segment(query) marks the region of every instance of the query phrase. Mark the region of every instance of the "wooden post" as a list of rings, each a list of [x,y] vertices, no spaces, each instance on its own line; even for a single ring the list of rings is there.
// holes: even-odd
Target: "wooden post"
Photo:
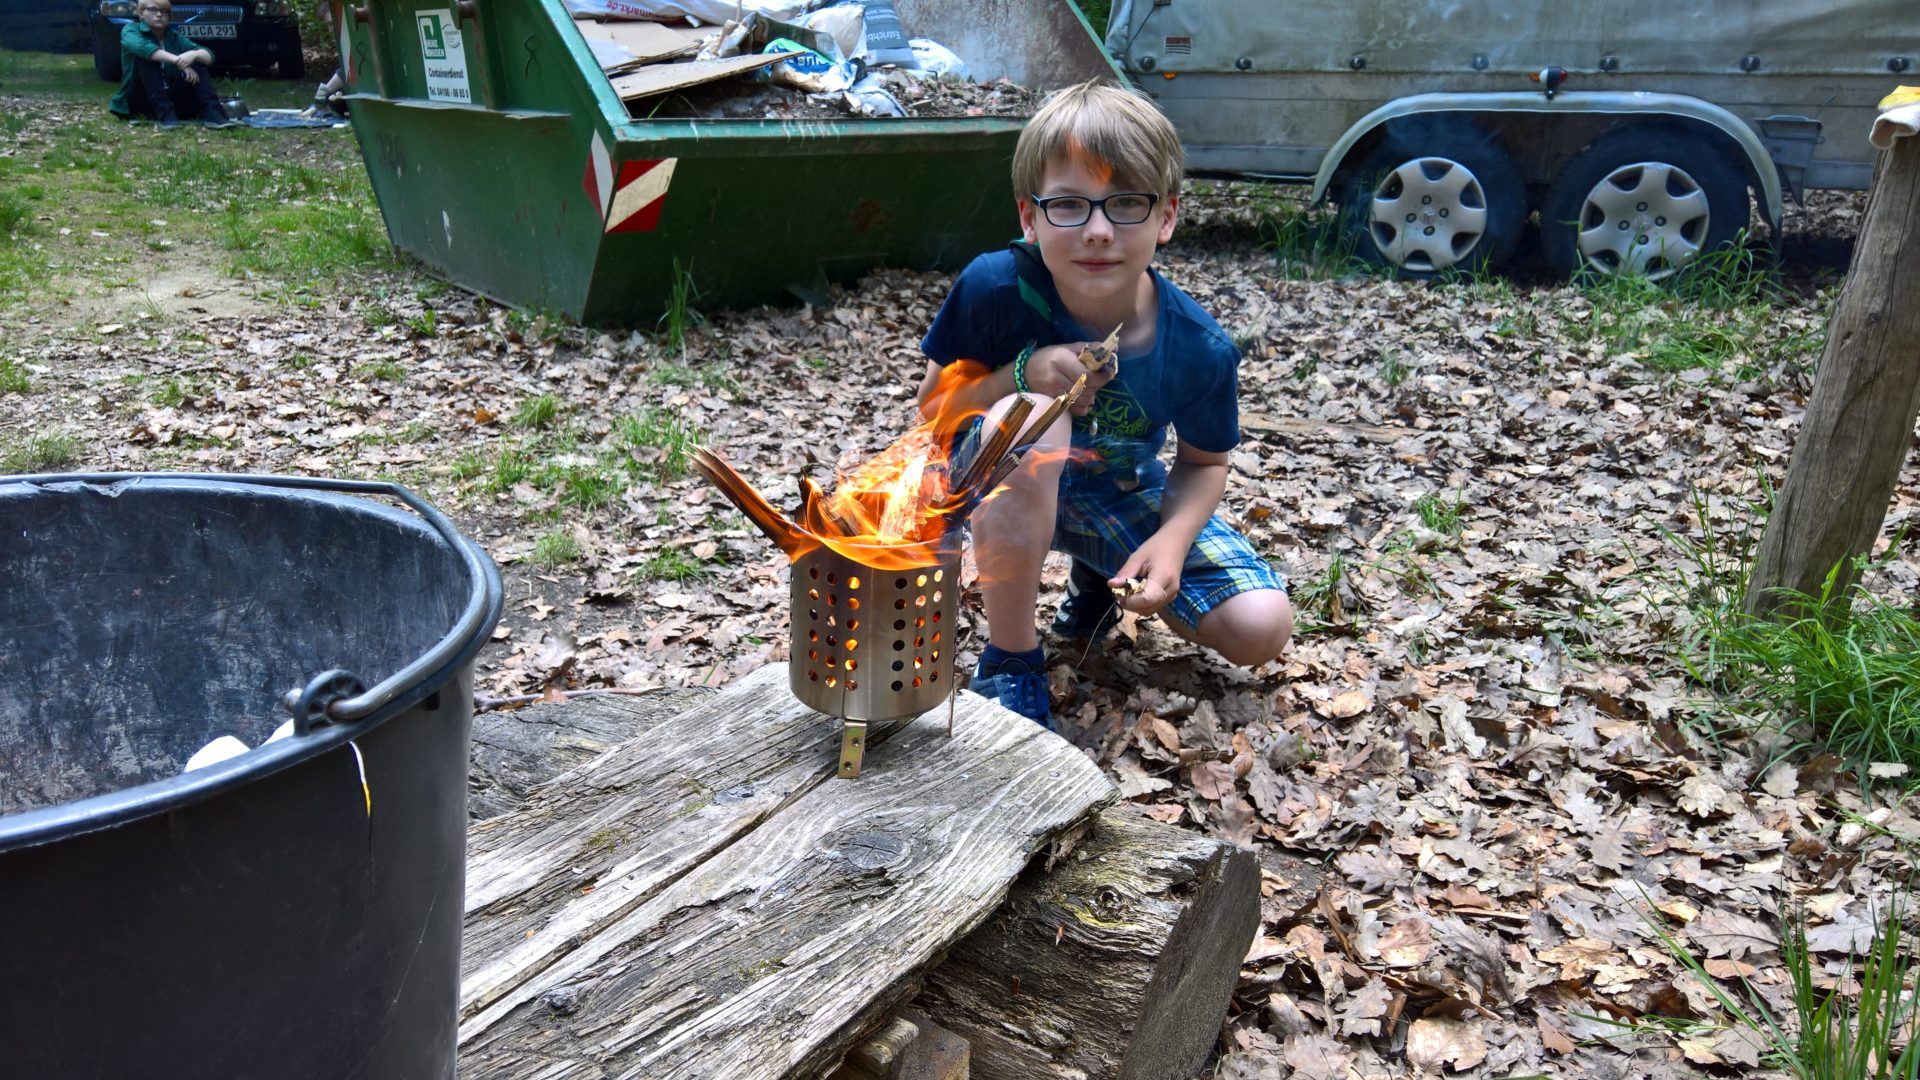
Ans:
[[[1920,210],[1920,137],[1905,137],[1879,155],[1861,231],[1835,310],[1785,484],[1780,490],[1758,552],[1747,595],[1747,611],[1762,615],[1779,605],[1778,588],[1817,596],[1828,573],[1841,564],[1837,588],[1853,582],[1853,558],[1869,551],[1884,522],[1888,504],[1911,445],[1920,402]]]

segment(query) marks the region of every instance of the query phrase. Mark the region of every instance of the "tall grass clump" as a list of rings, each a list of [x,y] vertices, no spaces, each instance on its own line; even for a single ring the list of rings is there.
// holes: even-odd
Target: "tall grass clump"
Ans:
[[[1920,610],[1876,595],[1861,583],[1863,573],[1841,586],[1840,566],[1829,572],[1817,596],[1779,589],[1767,617],[1746,613],[1752,554],[1767,508],[1752,505],[1737,533],[1716,526],[1706,503],[1696,494],[1695,511],[1703,530],[1698,541],[1667,533],[1687,562],[1677,589],[1688,615],[1677,641],[1690,676],[1720,692],[1729,703],[1767,716],[1804,742],[1834,752],[1861,768],[1871,762],[1901,762],[1920,770]],[[1900,550],[1899,537],[1889,550]]]
[[[1793,1018],[1776,1017],[1759,990],[1744,976],[1738,977],[1739,993],[1729,992],[1673,935],[1654,913],[1642,912],[1666,949],[1716,999],[1733,1023],[1755,1033],[1761,1045],[1763,1063],[1798,1080],[1913,1080],[1920,1075],[1920,1044],[1911,1038],[1920,1013],[1914,985],[1920,964],[1903,938],[1902,902],[1897,899],[1876,919],[1874,937],[1862,956],[1848,955],[1844,971],[1829,987],[1818,984],[1815,971],[1824,966],[1808,944],[1804,914],[1783,921],[1782,956],[1793,986]]]

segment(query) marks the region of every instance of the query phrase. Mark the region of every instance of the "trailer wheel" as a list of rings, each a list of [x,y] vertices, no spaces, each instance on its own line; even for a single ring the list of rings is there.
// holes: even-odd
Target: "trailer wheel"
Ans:
[[[122,58],[118,38],[104,39],[95,33],[92,43],[93,60],[97,76],[103,81],[118,82],[123,78]]]
[[[1744,172],[1710,142],[1664,128],[1632,127],[1610,132],[1574,158],[1548,193],[1542,208],[1543,249],[1550,266],[1560,275],[1638,273],[1656,281],[1673,276],[1702,255],[1733,243],[1751,219],[1750,200]]]
[[[1359,256],[1409,277],[1425,277],[1450,269],[1495,269],[1505,263],[1515,248],[1526,218],[1524,187],[1510,157],[1491,137],[1468,124],[1453,122],[1394,132],[1347,175],[1342,191],[1342,220]]]

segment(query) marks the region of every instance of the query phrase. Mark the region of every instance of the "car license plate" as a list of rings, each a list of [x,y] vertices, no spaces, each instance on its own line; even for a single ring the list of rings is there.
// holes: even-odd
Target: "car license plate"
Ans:
[[[237,39],[237,24],[188,24],[179,28],[189,39],[198,40],[225,39]]]

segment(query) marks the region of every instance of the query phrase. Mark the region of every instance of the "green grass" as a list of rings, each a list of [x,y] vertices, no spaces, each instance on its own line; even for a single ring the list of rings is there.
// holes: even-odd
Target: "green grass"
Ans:
[[[529,478],[533,473],[536,462],[526,451],[519,448],[509,448],[500,452],[486,476],[485,489],[495,493],[506,492]]]
[[[1728,614],[1720,627],[1715,644],[1715,659],[1721,679],[1730,689],[1767,707],[1774,715],[1801,726],[1829,750],[1856,764],[1898,761],[1920,770],[1920,620],[1912,608],[1897,606],[1854,586],[1835,591],[1832,576],[1819,596],[1789,593],[1772,619]]]
[[[553,427],[561,414],[561,402],[556,395],[546,394],[524,400],[517,408],[511,420],[512,426],[526,431],[543,431]]]
[[[1463,496],[1456,492],[1451,501],[1436,493],[1428,493],[1420,496],[1414,501],[1414,511],[1424,526],[1435,532],[1458,538],[1462,530]]]
[[[348,143],[323,133],[234,131],[214,134],[190,128],[175,132],[119,121],[100,108],[110,88],[96,80],[86,55],[0,52],[9,70],[6,89],[27,103],[0,119],[0,138],[19,151],[0,162],[0,304],[35,302],[124,284],[128,267],[152,265],[157,253],[198,259],[217,270],[252,280],[268,296],[287,289],[307,296],[351,272],[399,265],[392,254],[363,164]],[[223,97],[239,93],[254,107],[304,105],[312,85],[305,81],[220,79],[215,80]],[[320,150],[323,138],[331,143],[316,155],[288,155],[289,143],[298,140]],[[61,110],[61,123],[45,124],[43,105]]]
[[[391,382],[400,382],[406,378],[406,368],[398,362],[389,360],[361,365],[353,370],[353,375],[358,378]]]
[[[1781,591],[1771,618],[1746,614],[1752,555],[1767,513],[1767,504],[1736,507],[1730,525],[1717,524],[1705,499],[1695,495],[1695,515],[1702,522],[1699,540],[1666,533],[1684,560],[1667,590],[1685,608],[1674,640],[1689,676],[1719,693],[1722,711],[1765,720],[1792,734],[1798,743],[1834,752],[1863,773],[1872,762],[1901,762],[1920,770],[1920,610],[1876,596],[1860,583],[1872,567],[1858,564],[1850,585],[1839,586],[1841,566],[1834,568],[1817,596]],[[1887,550],[1900,551],[1900,537]]]
[[[186,402],[193,395],[193,388],[190,382],[176,377],[168,377],[160,382],[150,395],[150,400],[156,405],[168,408],[178,407]]]
[[[582,552],[577,541],[571,533],[563,531],[555,531],[539,538],[535,543],[530,558],[536,564],[548,567],[555,567],[579,561],[582,557]]]
[[[684,415],[675,409],[650,407],[638,413],[624,415],[615,422],[616,442],[628,451],[630,469],[663,482],[687,474],[693,452],[699,442],[699,432]]]
[[[1694,369],[1719,370],[1724,363],[1742,350],[1745,344],[1730,328],[1709,323],[1676,325],[1670,333],[1653,341],[1646,352],[1645,364],[1658,371],[1676,372]]]
[[[659,384],[689,388],[699,388],[711,392],[735,392],[738,388],[738,382],[720,361],[697,364],[686,364],[670,362],[653,365],[649,373],[650,380]]]
[[[669,352],[684,356],[686,351],[687,333],[694,325],[704,322],[704,316],[689,305],[700,293],[694,283],[690,264],[684,268],[676,257],[673,261],[673,278],[670,288],[667,308],[656,323],[661,327],[663,344]]]
[[[1388,349],[1383,352],[1379,367],[1379,377],[1389,388],[1398,388],[1405,380],[1411,371],[1397,349]]]
[[[596,464],[570,464],[542,474],[539,479],[541,487],[557,491],[562,503],[590,510],[610,506],[626,487],[621,475]]]
[[[0,393],[29,393],[33,386],[24,365],[11,359],[0,358]]]
[[[0,189],[0,244],[10,244],[31,228],[33,209],[24,195],[18,191]]]
[[[1111,0],[1075,0],[1075,4],[1081,11],[1097,34],[1104,35],[1110,14]]]
[[[1347,568],[1344,554],[1336,552],[1331,558],[1325,571],[1312,579],[1301,582],[1293,587],[1293,601],[1301,619],[1301,629],[1309,629],[1313,625],[1341,625],[1349,622],[1352,616],[1345,609],[1342,595],[1346,585]]]
[[[1356,253],[1356,237],[1341,227],[1338,209],[1329,206],[1309,207],[1302,200],[1270,194],[1262,198],[1258,206],[1263,247],[1272,253],[1277,270],[1285,277],[1301,280],[1330,280],[1377,274],[1379,270]]]
[[[681,582],[697,580],[706,576],[712,572],[712,568],[675,547],[656,552],[636,567],[634,573],[639,580],[659,580]]]
[[[67,466],[78,458],[80,444],[77,439],[63,433],[57,433],[30,437],[21,443],[0,447],[0,474],[51,472]]]
[[[1920,1076],[1920,1042],[1911,1038],[1913,1025],[1920,1019],[1920,999],[1910,990],[1920,972],[1920,963],[1903,941],[1901,900],[1897,899],[1876,915],[1874,936],[1863,956],[1849,955],[1841,976],[1825,987],[1826,965],[1809,948],[1803,914],[1782,920],[1782,959],[1793,984],[1794,1024],[1775,1016],[1764,995],[1744,976],[1737,977],[1738,993],[1729,990],[1671,933],[1657,912],[1647,906],[1641,913],[1665,948],[1719,1004],[1733,1024],[1753,1032],[1760,1039],[1762,1063],[1800,1080],[1875,1080]]]

